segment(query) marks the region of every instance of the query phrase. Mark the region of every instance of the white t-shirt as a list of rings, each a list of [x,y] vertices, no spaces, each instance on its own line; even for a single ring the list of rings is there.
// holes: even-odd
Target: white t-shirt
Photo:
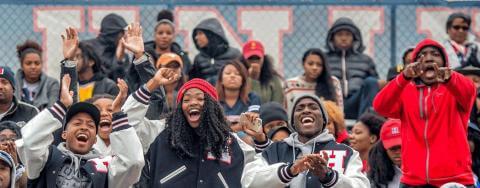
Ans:
[[[28,83],[24,78],[23,83],[23,88],[27,90],[25,91],[27,91],[29,92],[24,95],[27,96],[28,96],[28,100],[33,101],[33,100],[35,97],[37,93],[35,93],[35,90],[39,87],[40,83],[41,82],[32,83],[34,84]]]

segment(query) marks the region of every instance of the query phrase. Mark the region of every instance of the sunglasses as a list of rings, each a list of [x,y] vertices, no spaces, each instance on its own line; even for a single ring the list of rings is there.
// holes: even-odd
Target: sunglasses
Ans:
[[[467,26],[461,26],[455,25],[457,26],[452,26],[453,29],[458,30],[463,29],[464,31],[468,31],[469,29],[469,27]]]

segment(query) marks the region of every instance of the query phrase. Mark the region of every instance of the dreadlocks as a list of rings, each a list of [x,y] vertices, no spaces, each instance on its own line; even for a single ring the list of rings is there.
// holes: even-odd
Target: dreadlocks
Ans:
[[[224,117],[223,112],[219,104],[212,99],[209,95],[205,95],[205,99],[202,112],[201,113],[201,121],[199,127],[195,129],[191,127],[184,116],[184,114],[180,103],[176,108],[167,118],[167,126],[165,130],[168,136],[170,145],[172,148],[180,158],[194,157],[198,155],[198,146],[200,146],[200,151],[203,155],[204,148],[208,148],[217,159],[221,158],[222,149],[224,149],[227,143],[229,136],[230,129]]]

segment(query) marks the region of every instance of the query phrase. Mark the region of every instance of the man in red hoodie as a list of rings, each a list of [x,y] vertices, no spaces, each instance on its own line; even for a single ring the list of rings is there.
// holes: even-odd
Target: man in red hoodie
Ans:
[[[430,39],[425,39],[418,44],[414,50],[412,55],[414,63],[407,65],[403,72],[390,82],[375,98],[373,104],[374,109],[380,114],[387,117],[401,119],[402,123],[402,147],[402,169],[403,175],[401,179],[402,187],[438,187],[449,182],[455,182],[470,186],[474,184],[473,174],[471,168],[471,159],[467,137],[468,118],[474,101],[476,92],[473,82],[462,75],[452,71],[448,67],[448,60],[444,47],[437,42]]]

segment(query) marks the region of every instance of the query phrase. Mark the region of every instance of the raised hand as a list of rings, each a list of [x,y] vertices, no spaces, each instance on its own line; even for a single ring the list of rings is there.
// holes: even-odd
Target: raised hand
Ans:
[[[18,165],[18,157],[15,142],[11,141],[7,141],[7,142],[3,144],[0,146],[0,150],[1,150],[8,153],[12,158],[15,164],[15,166]]]
[[[128,96],[128,86],[124,80],[119,78],[117,80],[117,87],[119,88],[119,92],[112,104],[113,112],[113,113],[120,112],[122,107]]]
[[[142,34],[142,28],[139,23],[133,23],[128,26],[127,31],[124,37],[120,41],[125,48],[133,53],[137,59],[141,57],[143,55],[144,51],[144,44]]]
[[[254,127],[255,122],[259,116],[257,113],[246,112],[241,114],[239,123],[242,127],[243,131],[248,135],[254,138],[254,140],[258,141],[259,142],[266,142],[267,140],[266,136],[261,128],[259,130],[255,130]]]
[[[78,33],[74,28],[70,27],[66,28],[66,33],[64,36],[63,34],[61,35],[63,43],[63,55],[65,59],[71,60],[75,60],[75,53],[78,47],[79,41],[78,37]]]
[[[440,67],[439,69],[438,67],[437,74],[437,78],[438,82],[443,82],[441,83],[445,82],[450,79],[452,72],[452,70],[448,67]]]
[[[67,108],[71,106],[73,102],[73,91],[70,91],[69,88],[71,82],[71,78],[70,75],[66,74],[65,74],[62,79],[62,82],[60,94],[60,102],[67,107]]]
[[[176,71],[168,68],[160,68],[156,73],[153,78],[152,78],[147,82],[146,86],[149,91],[152,91],[160,86],[167,85],[171,84],[175,82],[179,79],[181,75]]]

